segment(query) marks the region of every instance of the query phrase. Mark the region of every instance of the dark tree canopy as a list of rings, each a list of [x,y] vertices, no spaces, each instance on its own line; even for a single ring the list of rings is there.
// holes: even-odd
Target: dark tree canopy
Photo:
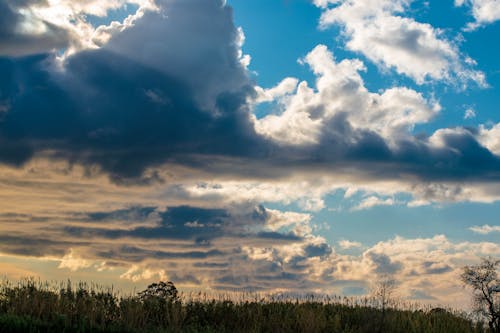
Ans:
[[[491,332],[500,333],[500,280],[498,272],[500,268],[500,260],[495,260],[491,258],[483,258],[481,263],[477,265],[465,266],[461,275],[461,279],[464,284],[472,288],[474,297],[475,310],[483,315],[487,318]]]
[[[143,291],[139,292],[139,298],[144,301],[150,299],[155,298],[164,299],[170,301],[174,301],[178,300],[178,292],[173,282],[170,281],[166,282],[161,281],[158,283],[154,283],[150,285]]]

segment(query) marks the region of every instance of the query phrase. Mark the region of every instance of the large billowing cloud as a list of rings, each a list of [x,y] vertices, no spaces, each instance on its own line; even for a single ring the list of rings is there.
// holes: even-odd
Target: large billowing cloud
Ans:
[[[161,10],[148,12],[136,24],[115,37],[104,48],[80,52],[67,58],[61,66],[52,55],[1,59],[3,76],[1,85],[7,108],[2,114],[0,155],[4,162],[23,163],[32,153],[45,151],[50,154],[89,165],[96,164],[113,175],[137,177],[149,166],[183,155],[202,154],[251,155],[253,150],[259,148],[259,138],[255,136],[245,104],[251,86],[239,57],[240,31],[233,26],[231,9],[216,1],[199,3],[195,1],[167,1]]]
[[[386,0],[382,1],[360,0],[314,0],[315,4],[324,9],[320,22],[321,27],[327,27],[335,24],[341,26],[347,41],[346,47],[353,51],[359,52],[379,66],[386,67],[411,78],[419,84],[435,81],[442,81],[450,83],[461,82],[464,86],[471,80],[482,86],[486,85],[484,74],[471,68],[474,61],[460,52],[457,46],[451,41],[445,38],[444,33],[429,24],[418,22],[404,15],[414,0]]]

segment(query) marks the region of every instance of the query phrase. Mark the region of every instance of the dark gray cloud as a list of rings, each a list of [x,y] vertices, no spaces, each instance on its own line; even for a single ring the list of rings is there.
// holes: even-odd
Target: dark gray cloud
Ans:
[[[103,212],[91,212],[86,214],[86,218],[90,221],[95,222],[106,222],[123,221],[127,221],[144,222],[156,211],[156,207],[139,207],[134,207],[121,209],[113,211]]]
[[[258,146],[258,138],[254,135],[248,116],[243,107],[246,92],[221,94],[217,100],[217,116],[210,110],[203,110],[196,106],[189,89],[181,82],[114,54],[101,50],[85,52],[69,59],[64,76],[57,82],[42,68],[46,59],[34,58],[18,60],[3,60],[12,63],[11,70],[6,72],[7,77],[11,76],[10,89],[20,88],[12,94],[11,109],[4,117],[0,129],[5,143],[0,154],[5,162],[20,163],[31,157],[33,151],[51,150],[55,152],[55,156],[88,165],[97,164],[114,177],[139,177],[145,168],[187,154],[251,155],[254,146]],[[152,88],[169,100],[168,104],[159,104],[147,95]],[[26,72],[27,67],[34,70]],[[87,92],[85,86],[91,87]]]
[[[0,236],[0,250],[2,253],[32,257],[55,256],[62,257],[71,246],[89,246],[91,243],[87,240],[78,240],[74,239],[68,240],[57,240],[48,235],[43,235],[23,234],[19,233],[17,234],[4,235]]]
[[[403,268],[403,264],[397,261],[393,261],[389,256],[383,253],[378,253],[371,251],[369,251],[364,254],[370,261],[373,266],[374,272],[380,274],[394,274],[399,271]]]
[[[293,233],[282,233],[262,230],[268,218],[263,218],[259,211],[263,208],[258,207],[249,212],[234,212],[224,209],[214,209],[184,206],[169,207],[163,212],[157,213],[157,209],[152,207],[136,207],[107,212],[93,212],[81,217],[81,221],[102,223],[104,227],[88,227],[84,225],[57,227],[54,231],[60,231],[69,236],[84,239],[92,239],[99,238],[112,240],[129,238],[152,240],[189,240],[193,246],[206,247],[215,239],[228,237],[238,239],[242,242],[253,242],[261,239],[265,241],[280,242],[292,242],[301,241],[303,238]],[[158,226],[142,226],[130,228],[111,228],[105,226],[110,223],[127,222],[132,222],[136,225],[147,221],[152,214],[158,214]],[[331,253],[331,249],[325,244],[309,245],[306,249],[307,254],[313,256],[323,256]]]
[[[0,84],[1,96],[9,99],[9,110],[0,122],[0,157],[3,162],[17,165],[31,158],[35,152],[52,151],[56,157],[87,165],[98,164],[114,178],[139,178],[146,167],[194,153],[201,154],[247,156],[259,145],[259,138],[255,135],[245,104],[246,98],[251,92],[251,84],[238,60],[237,30],[233,25],[231,9],[215,1],[166,1],[161,12],[149,12],[134,26],[116,37],[103,49],[78,53],[68,58],[61,72],[55,69],[55,60],[51,55],[20,58],[0,58],[0,65],[3,74]]]

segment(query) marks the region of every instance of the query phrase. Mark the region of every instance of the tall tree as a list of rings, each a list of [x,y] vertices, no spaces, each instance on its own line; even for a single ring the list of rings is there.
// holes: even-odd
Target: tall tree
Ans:
[[[500,260],[495,260],[491,258],[483,258],[481,263],[477,265],[465,266],[461,275],[461,279],[464,284],[472,288],[475,306],[475,310],[486,317],[488,321],[490,332],[500,333],[500,280],[498,272],[500,267]]]
[[[383,333],[386,319],[386,312],[388,307],[390,307],[392,301],[392,297],[395,291],[397,286],[397,282],[392,276],[388,275],[383,275],[376,281],[372,287],[371,293],[377,302],[381,310],[381,315],[378,333]]]

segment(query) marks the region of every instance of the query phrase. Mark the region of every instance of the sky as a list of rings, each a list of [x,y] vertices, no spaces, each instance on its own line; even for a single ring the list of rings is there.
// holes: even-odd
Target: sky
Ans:
[[[496,0],[423,1],[419,0],[82,0],[1,1],[0,9],[0,271],[8,279],[35,276],[45,280],[83,280],[118,286],[126,290],[140,289],[153,281],[172,280],[179,289],[216,292],[313,293],[356,296],[367,295],[375,282],[388,276],[398,281],[398,297],[406,301],[468,307],[470,296],[458,280],[463,265],[478,263],[481,257],[500,257],[500,62],[500,3]]]

